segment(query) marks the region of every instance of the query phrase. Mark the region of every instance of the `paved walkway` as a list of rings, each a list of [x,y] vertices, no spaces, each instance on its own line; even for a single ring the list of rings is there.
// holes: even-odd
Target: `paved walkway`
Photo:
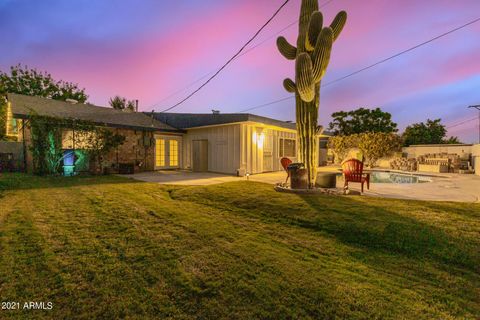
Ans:
[[[407,184],[372,183],[369,190],[363,194],[371,196],[417,200],[440,201],[480,202],[480,176],[472,175],[450,174],[438,174],[432,177],[432,182],[427,183]],[[140,173],[130,176],[135,179],[148,182],[173,185],[209,185],[235,181],[244,181],[248,178],[213,173],[197,173],[186,171],[159,171],[155,172]],[[247,179],[254,181],[272,184],[285,181],[286,175],[285,171],[268,173],[253,175]],[[318,170],[328,172],[338,172],[338,168],[332,167],[323,167]],[[360,185],[354,183],[349,186],[354,190],[360,190]],[[340,177],[337,182],[337,187],[343,187],[343,181]]]

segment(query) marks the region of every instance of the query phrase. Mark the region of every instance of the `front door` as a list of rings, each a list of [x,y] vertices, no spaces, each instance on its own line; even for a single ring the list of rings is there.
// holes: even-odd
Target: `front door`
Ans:
[[[263,148],[263,172],[269,172],[273,171],[273,143],[274,139],[272,134],[267,132],[264,139]]]
[[[164,136],[160,137],[156,137],[155,154],[155,169],[172,169],[180,167],[180,141],[181,141],[179,137],[169,137]]]

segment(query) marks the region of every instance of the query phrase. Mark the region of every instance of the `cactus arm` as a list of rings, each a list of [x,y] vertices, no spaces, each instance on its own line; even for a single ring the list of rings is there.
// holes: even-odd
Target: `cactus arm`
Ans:
[[[310,102],[314,100],[315,94],[315,84],[313,78],[313,66],[312,61],[308,53],[302,53],[297,56],[296,62],[296,78],[297,90],[302,100],[306,102]]]
[[[333,32],[331,28],[327,27],[322,29],[318,38],[315,49],[312,55],[313,63],[313,78],[315,82],[319,82],[321,80],[325,73],[330,60],[330,56],[333,43]]]
[[[294,93],[296,92],[296,85],[293,80],[292,80],[288,78],[283,81],[283,85],[287,92]]]
[[[323,25],[323,16],[321,12],[317,11],[311,15],[311,17],[309,25],[308,32],[306,39],[306,47],[307,51],[313,51],[315,47],[317,40]]]
[[[296,58],[297,52],[297,48],[289,43],[284,37],[279,37],[277,40],[277,46],[280,52],[285,58],[289,60],[293,60]]]
[[[346,23],[347,19],[347,13],[344,11],[340,11],[336,16],[330,26],[330,27],[333,31],[333,41],[334,41],[338,38]]]

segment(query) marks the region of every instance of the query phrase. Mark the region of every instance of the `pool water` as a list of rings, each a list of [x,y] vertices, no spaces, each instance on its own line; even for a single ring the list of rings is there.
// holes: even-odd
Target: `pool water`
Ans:
[[[432,182],[431,178],[423,176],[419,176],[408,174],[403,173],[387,172],[374,171],[370,173],[370,183],[381,183],[404,184],[410,184],[423,183]],[[339,173],[339,177],[343,177],[343,175]]]
[[[375,171],[370,173],[371,177],[371,183],[384,183],[405,184],[409,184],[422,183],[431,182],[431,179],[427,177],[405,174],[390,172],[381,172]]]

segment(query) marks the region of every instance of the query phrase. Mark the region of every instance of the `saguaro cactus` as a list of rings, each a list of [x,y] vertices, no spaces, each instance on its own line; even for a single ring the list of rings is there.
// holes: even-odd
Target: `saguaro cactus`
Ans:
[[[277,38],[277,45],[281,54],[289,60],[296,60],[296,77],[295,82],[287,77],[283,83],[285,90],[296,95],[296,114],[297,132],[299,144],[299,159],[307,167],[309,187],[313,188],[315,183],[317,167],[318,147],[317,133],[320,129],[318,125],[318,115],[321,81],[329,64],[331,51],[333,43],[339,36],[347,20],[347,14],[344,10],[337,14],[330,26],[323,28],[323,15],[318,10],[318,0],[302,0],[299,24],[299,33],[296,47],[292,45],[283,37]]]

